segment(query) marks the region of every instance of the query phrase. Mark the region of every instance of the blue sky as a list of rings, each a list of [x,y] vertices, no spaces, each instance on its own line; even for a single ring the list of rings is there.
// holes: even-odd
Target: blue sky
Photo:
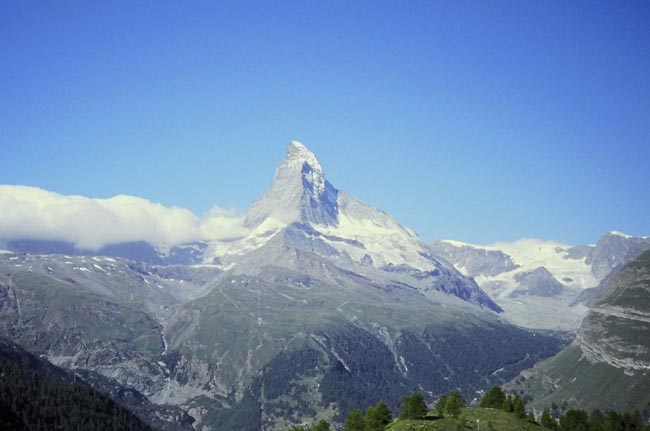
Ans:
[[[614,229],[637,235],[650,234],[650,1],[572,2],[559,1],[259,2],[129,2],[6,2],[0,2],[0,184],[32,185],[59,193],[99,197],[129,194],[204,214],[214,205],[241,211],[266,190],[290,140],[299,139],[317,154],[331,183],[390,213],[429,241],[448,238],[480,243],[536,237],[574,243],[593,243],[599,235]]]

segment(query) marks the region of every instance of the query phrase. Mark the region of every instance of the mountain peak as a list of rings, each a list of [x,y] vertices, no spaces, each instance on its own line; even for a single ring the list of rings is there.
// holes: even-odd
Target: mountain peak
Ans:
[[[285,159],[282,165],[289,165],[294,168],[299,167],[302,171],[305,163],[311,167],[313,171],[317,172],[319,176],[324,178],[323,170],[317,158],[305,145],[298,141],[294,140],[289,143],[287,149]]]
[[[315,158],[314,154],[303,144],[299,141],[293,139],[289,144],[287,148],[286,158]]]
[[[277,166],[273,182],[269,190],[250,207],[245,222],[250,226],[256,226],[262,223],[268,218],[272,218],[286,224],[297,222],[331,225],[336,225],[338,218],[338,206],[337,201],[338,191],[326,180],[322,167],[313,153],[302,143],[294,140],[288,144],[285,159]]]

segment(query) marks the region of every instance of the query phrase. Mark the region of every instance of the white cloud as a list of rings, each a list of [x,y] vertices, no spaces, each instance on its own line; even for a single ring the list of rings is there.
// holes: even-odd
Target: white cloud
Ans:
[[[148,200],[131,196],[121,195],[106,199],[94,199],[81,196],[66,196],[34,187],[6,185],[0,187],[0,238],[25,238],[54,239],[70,241],[80,248],[97,249],[107,244],[141,240],[163,246],[198,240],[209,240],[240,237],[248,232],[243,226],[243,217],[216,207],[204,218],[199,218],[187,209],[176,207],[166,207]]]

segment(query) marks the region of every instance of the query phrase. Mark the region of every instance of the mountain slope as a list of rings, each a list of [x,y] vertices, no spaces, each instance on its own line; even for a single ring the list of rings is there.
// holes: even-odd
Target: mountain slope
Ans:
[[[166,266],[162,275],[157,275],[142,264],[110,258],[91,258],[54,255],[22,255],[3,253],[0,257],[0,333],[26,348],[32,353],[43,356],[56,365],[73,370],[98,389],[113,396],[115,400],[134,409],[141,417],[163,429],[191,429],[191,419],[178,407],[158,406],[150,402],[168,381],[168,372],[162,358],[165,346],[161,321],[181,299],[189,297],[198,289],[186,275],[187,282],[183,283],[171,277],[182,277],[182,271]],[[201,279],[201,268],[195,278]],[[173,426],[168,427],[165,421],[171,421]]]
[[[82,384],[77,384],[71,374],[35,357],[7,340],[0,338],[0,407],[0,428],[15,430],[84,429],[104,430],[115,429],[146,431],[153,430],[133,414],[104,395]]]
[[[534,405],[545,406],[565,400],[571,405],[587,409],[613,409],[621,411],[642,410],[650,404],[650,323],[650,250],[624,267],[610,279],[601,298],[596,301],[584,320],[575,341],[559,354],[523,373],[512,383],[512,387],[522,390],[532,396]]]
[[[383,400],[396,409],[402,395],[418,388],[437,394],[460,386],[468,396],[478,389],[493,383],[506,380],[520,369],[551,353],[562,344],[562,340],[548,334],[535,334],[506,324],[496,317],[452,295],[433,289],[426,292],[407,283],[413,278],[409,273],[389,272],[369,266],[359,273],[338,266],[318,254],[288,246],[279,235],[263,247],[249,254],[215,281],[209,294],[182,305],[168,324],[166,332],[170,352],[177,360],[171,370],[172,377],[191,387],[207,389],[211,393],[202,399],[187,400],[189,410],[201,412],[197,427],[236,420],[232,416],[257,417],[257,423],[237,423],[237,429],[280,428],[318,417],[341,418],[361,401],[371,404]],[[295,365],[298,357],[305,365]]]
[[[185,429],[190,419],[184,411],[197,420],[196,429],[283,429],[286,425],[320,417],[340,418],[360,400],[375,403],[383,398],[395,409],[401,396],[421,387],[435,395],[461,386],[469,398],[473,391],[504,381],[563,347],[562,340],[550,334],[533,333],[505,324],[494,314],[434,288],[414,287],[411,273],[363,266],[363,272],[353,272],[314,252],[288,246],[281,234],[264,246],[246,255],[228,272],[201,267],[152,267],[119,259],[92,258],[57,255],[0,254],[0,322],[4,334],[82,376],[84,380],[119,399],[123,396],[139,399],[139,415],[163,419],[178,429]]]

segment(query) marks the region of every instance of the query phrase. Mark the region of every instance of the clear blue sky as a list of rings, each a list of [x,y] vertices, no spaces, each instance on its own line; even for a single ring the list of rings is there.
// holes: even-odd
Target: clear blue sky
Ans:
[[[428,241],[445,238],[484,243],[530,236],[576,243],[594,242],[600,234],[614,229],[637,235],[650,235],[650,2],[646,1],[447,1],[309,1],[211,2],[123,1],[2,1],[0,9],[0,184],[30,185],[61,193],[100,197],[128,194],[187,208],[201,215],[214,205],[243,210],[266,189],[290,139],[300,140],[317,154],[331,183],[390,213]]]

